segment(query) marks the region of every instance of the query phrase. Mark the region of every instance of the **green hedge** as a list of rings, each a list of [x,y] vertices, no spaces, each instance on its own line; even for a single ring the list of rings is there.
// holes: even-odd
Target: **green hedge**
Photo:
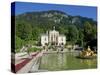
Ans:
[[[41,51],[42,49],[43,48],[32,47],[34,48],[29,48],[28,51],[31,52]]]

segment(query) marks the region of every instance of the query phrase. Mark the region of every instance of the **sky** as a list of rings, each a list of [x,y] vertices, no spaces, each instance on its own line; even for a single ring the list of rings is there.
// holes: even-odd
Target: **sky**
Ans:
[[[69,5],[55,4],[50,4],[36,3],[21,2],[16,2],[15,5],[15,15],[17,15],[27,12],[43,11],[52,10],[59,10],[64,12],[70,15],[75,16],[81,16],[91,18],[95,20],[97,20],[97,7],[89,6],[83,6]]]

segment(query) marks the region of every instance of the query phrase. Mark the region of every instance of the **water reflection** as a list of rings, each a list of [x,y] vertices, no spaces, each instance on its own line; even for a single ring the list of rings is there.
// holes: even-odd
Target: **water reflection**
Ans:
[[[75,56],[78,54],[76,53],[70,53],[66,52],[68,53],[58,53],[44,54],[41,59],[40,61],[40,65],[39,69],[52,70],[61,70],[76,69],[81,69],[92,68],[96,68],[97,66],[97,60],[96,59],[90,60],[92,59],[77,59]]]

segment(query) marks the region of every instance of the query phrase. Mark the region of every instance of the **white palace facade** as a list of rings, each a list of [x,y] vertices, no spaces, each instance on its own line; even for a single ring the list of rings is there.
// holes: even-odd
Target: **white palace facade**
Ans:
[[[42,35],[41,36],[41,45],[44,46],[49,44],[50,45],[54,45],[59,46],[67,44],[66,43],[66,39],[65,35],[63,35],[59,34],[59,32],[55,30],[55,27],[53,27],[53,30],[47,31],[47,33]]]

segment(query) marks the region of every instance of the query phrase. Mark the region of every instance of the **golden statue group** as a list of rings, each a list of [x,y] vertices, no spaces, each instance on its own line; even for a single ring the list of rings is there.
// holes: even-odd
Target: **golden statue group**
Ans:
[[[94,51],[91,50],[89,45],[88,48],[85,50],[81,51],[80,55],[78,56],[81,58],[93,58],[97,56],[96,52],[95,54]]]

